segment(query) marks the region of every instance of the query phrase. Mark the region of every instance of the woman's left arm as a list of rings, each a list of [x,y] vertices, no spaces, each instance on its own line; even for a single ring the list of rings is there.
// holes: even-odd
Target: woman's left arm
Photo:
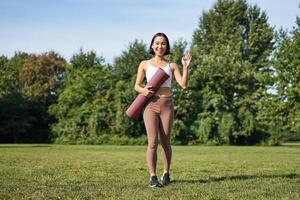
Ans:
[[[188,69],[192,56],[188,53],[182,57],[182,62],[183,68],[182,77],[180,71],[176,63],[172,63],[171,67],[172,67],[174,75],[175,78],[177,83],[183,88],[187,88],[188,82]]]

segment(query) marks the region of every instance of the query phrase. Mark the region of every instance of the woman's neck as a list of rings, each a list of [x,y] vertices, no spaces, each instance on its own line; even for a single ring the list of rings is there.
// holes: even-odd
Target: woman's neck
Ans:
[[[153,58],[154,62],[159,63],[166,61],[165,60],[163,56],[162,57],[158,56],[154,56]]]

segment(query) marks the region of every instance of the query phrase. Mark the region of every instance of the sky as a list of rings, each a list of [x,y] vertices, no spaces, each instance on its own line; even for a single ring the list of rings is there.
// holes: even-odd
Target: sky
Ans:
[[[13,56],[16,51],[23,51],[29,53],[43,53],[49,51],[55,51],[68,60],[82,48],[85,51],[95,51],[98,56],[103,56],[108,63],[113,63],[114,58],[120,56],[122,52],[126,50],[131,42],[137,39],[148,45],[153,35],[158,32],[164,32],[169,37],[171,45],[176,40],[183,39],[190,43],[192,39],[193,32],[197,29],[200,17],[203,11],[207,11],[212,8],[216,0],[153,0],[149,1],[135,0],[0,0],[0,54],[9,57]],[[287,30],[291,30],[296,24],[296,16],[300,16],[299,0],[249,0],[247,2],[251,5],[257,4],[259,8],[266,12],[269,19],[269,24],[277,29],[281,27]]]

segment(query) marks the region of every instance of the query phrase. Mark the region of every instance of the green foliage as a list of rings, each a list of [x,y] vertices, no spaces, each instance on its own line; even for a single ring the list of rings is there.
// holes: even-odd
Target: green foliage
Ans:
[[[5,96],[3,95],[7,94],[7,90],[8,90],[5,78],[6,70],[6,65],[8,61],[8,58],[4,57],[6,56],[1,55],[0,58],[0,97]]]
[[[172,85],[174,103],[175,117],[172,132],[172,142],[179,144],[187,144],[195,139],[195,134],[191,131],[191,126],[199,110],[200,105],[199,105],[197,97],[192,93],[191,89],[183,89],[177,84],[175,80],[173,80]],[[180,39],[174,42],[171,53],[166,59],[170,61],[176,63],[182,73],[182,66],[181,60],[183,55],[187,49],[187,42]],[[191,70],[194,68],[190,66]]]
[[[9,142],[14,143],[22,141],[28,141],[27,134],[31,129],[35,118],[30,114],[30,108],[31,104],[24,98],[20,91],[19,72],[23,65],[26,60],[30,57],[28,54],[19,52],[9,59],[1,55],[0,62],[0,142]]]
[[[98,57],[94,51],[83,52],[85,51],[81,48],[78,54],[73,55],[70,61],[70,64],[71,62],[73,68],[89,68],[102,66],[103,61],[104,63],[104,58],[102,57]]]
[[[223,114],[218,126],[218,133],[220,133],[220,143],[223,144],[229,144],[230,142],[231,135],[236,135],[238,134],[234,131],[238,128],[235,127],[237,126],[236,119],[233,115],[233,113],[223,113]]]
[[[207,142],[211,140],[215,143],[229,143],[240,144],[249,143],[249,137],[256,133],[257,125],[256,117],[258,109],[258,103],[267,89],[266,85],[270,76],[270,68],[269,57],[273,47],[273,29],[268,25],[266,14],[260,11],[256,6],[252,7],[242,0],[219,0],[210,11],[204,12],[200,20],[199,27],[195,32],[193,36],[193,55],[195,67],[191,76],[191,82],[193,93],[197,93],[202,105],[203,109],[195,121],[194,130],[197,132],[200,142]],[[226,120],[228,124],[224,125]]]
[[[49,52],[42,55],[29,55],[25,53],[16,53],[15,56],[10,59],[5,59],[1,58],[1,65],[0,74],[1,72],[0,85],[1,89],[0,96],[0,115],[1,121],[0,126],[1,136],[1,142],[30,142],[34,141],[39,142],[44,142],[48,140],[48,127],[52,120],[47,113],[48,106],[55,101],[57,97],[56,95],[57,91],[60,87],[60,78],[64,69],[66,66],[66,61],[53,52]]]
[[[36,116],[31,115],[30,110],[31,104],[25,99],[22,96],[19,92],[12,91],[9,95],[7,95],[3,98],[0,99],[0,142],[10,142],[14,143],[34,141],[34,137],[29,133],[33,130],[33,125],[37,120]],[[35,136],[36,141],[40,141],[42,140],[37,138],[40,136]]]
[[[114,60],[114,67],[113,69],[116,80],[124,80],[131,83],[131,79],[136,75],[138,66],[141,61],[150,58],[150,54],[148,53],[146,45],[142,41],[134,40],[134,41],[130,43],[127,49],[121,53],[121,55]]]
[[[115,123],[111,125],[112,132],[116,134],[129,136],[134,137],[140,136],[145,134],[145,130],[143,122],[142,117],[138,120],[133,120],[127,117],[125,113],[127,109],[134,99],[138,94],[135,92],[134,87],[138,67],[140,62],[149,58],[150,55],[147,51],[146,45],[143,42],[135,40],[136,41],[131,42],[127,50],[122,52],[120,56],[115,59],[113,70],[114,88],[114,109],[116,110],[115,117]]]
[[[20,84],[22,85],[22,92],[30,101],[37,102],[45,105],[43,106],[48,106],[52,103],[54,103],[57,97],[57,93],[60,88],[62,77],[63,79],[63,74],[67,66],[67,63],[64,58],[60,57],[57,53],[53,52],[49,52],[39,55],[34,55],[27,59],[20,70],[19,73]]]
[[[266,13],[261,11],[257,6],[250,6],[246,0],[217,0],[212,9],[203,12],[199,20],[199,24],[193,35],[191,49],[193,58],[189,70],[189,84],[187,89],[181,89],[174,81],[172,86],[174,99],[175,117],[172,133],[172,142],[176,144],[194,144],[201,143],[218,145],[225,144],[265,144],[278,145],[286,139],[299,140],[300,124],[300,19],[297,18],[296,27],[289,33],[283,31],[275,32],[268,22]],[[57,143],[80,144],[142,144],[146,142],[145,130],[142,118],[135,120],[128,118],[125,113],[127,108],[137,95],[134,87],[139,62],[150,58],[147,46],[142,41],[134,40],[120,56],[115,58],[113,65],[104,64],[104,57],[98,57],[94,51],[84,52],[82,48],[70,59],[70,64],[55,52],[49,52],[37,55],[18,52],[11,59],[0,55],[0,142],[31,142],[25,138],[33,138],[33,141],[47,141],[50,125],[52,132],[51,138]],[[171,54],[167,56],[167,60],[177,63],[181,71],[181,57],[187,50],[187,42],[179,39],[172,45]]]
[[[49,113],[55,116],[58,122],[52,125],[52,129],[55,134],[55,138],[63,143],[77,143],[78,140],[82,140],[89,137],[94,137],[102,134],[109,133],[113,115],[113,110],[110,108],[113,107],[112,96],[112,85],[110,71],[101,65],[88,68],[84,66],[74,68],[72,67],[67,70],[66,74],[66,78],[63,82],[64,86],[64,90],[60,94],[56,104],[52,104],[49,109]]]
[[[82,62],[84,66],[75,65],[68,69],[66,73],[66,77],[64,81],[64,90],[59,94],[58,103],[51,106],[49,112],[56,117],[57,123],[51,126],[54,133],[53,138],[57,143],[90,144],[145,144],[146,138],[140,135],[145,133],[142,121],[133,121],[126,116],[125,111],[135,96],[134,85],[136,70],[138,65],[141,60],[146,58],[147,54],[145,47],[142,43],[136,41],[129,46],[128,52],[124,51],[122,55],[117,59],[113,69],[107,67],[97,61],[102,60],[97,57],[92,57],[96,61]],[[77,60],[84,60],[94,54],[93,52],[85,53],[81,52],[73,57]],[[89,63],[99,63],[93,66],[89,66]],[[133,62],[129,65],[127,65],[129,60]],[[127,66],[127,69],[123,68]]]
[[[0,64],[0,97],[4,97],[9,94],[13,91],[18,92],[20,89],[19,76],[19,72],[23,66],[25,62],[31,55],[25,54],[27,53],[17,52],[12,58],[8,59],[6,57],[2,56],[1,55]]]
[[[114,89],[114,97],[115,101],[114,103],[114,107],[116,111],[115,118],[115,122],[111,127],[113,133],[120,135],[124,135],[134,137],[139,136],[143,134],[145,134],[145,130],[143,122],[142,117],[139,118],[139,120],[134,120],[130,118],[126,115],[126,111],[129,106],[137,95],[133,88],[134,88],[135,77],[131,78],[131,82],[127,82],[126,80],[118,80]]]
[[[274,100],[277,104],[276,107],[279,112],[276,113],[277,123],[275,131],[273,126],[268,126],[272,131],[272,135],[275,135],[273,139],[278,140],[283,137],[289,138],[289,135],[297,135],[300,131],[300,73],[300,19],[297,17],[297,26],[292,30],[290,34],[282,31],[280,33],[279,31],[278,46],[274,54],[273,64],[274,70],[274,74],[276,93],[274,96]],[[268,120],[271,122],[271,119]]]

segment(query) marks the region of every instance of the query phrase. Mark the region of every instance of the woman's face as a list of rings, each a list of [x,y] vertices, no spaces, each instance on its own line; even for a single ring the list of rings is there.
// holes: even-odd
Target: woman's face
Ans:
[[[167,48],[167,44],[166,39],[162,36],[157,36],[154,40],[152,46],[151,46],[155,55],[162,56],[165,54]]]

